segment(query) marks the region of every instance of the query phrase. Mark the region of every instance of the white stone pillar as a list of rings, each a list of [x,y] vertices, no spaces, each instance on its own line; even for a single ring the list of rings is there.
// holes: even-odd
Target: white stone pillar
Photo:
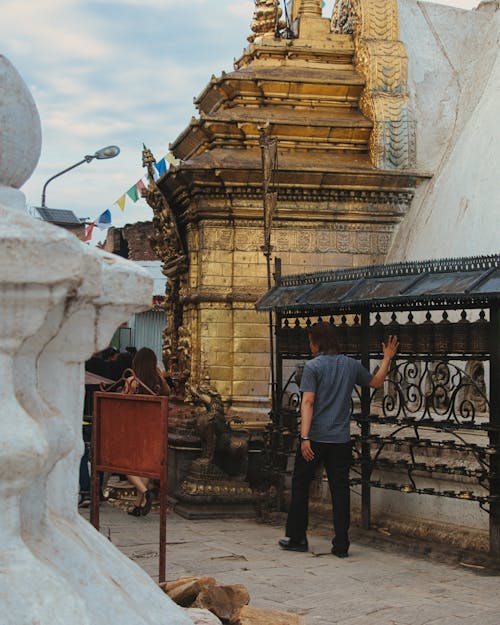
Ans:
[[[145,272],[129,262],[81,244],[72,234],[23,214],[24,197],[18,189],[30,175],[40,152],[39,120],[31,96],[14,68],[0,55],[0,261],[0,479],[0,591],[3,625],[154,625],[191,625],[191,621],[136,564],[127,558],[78,514],[77,505],[79,464],[82,451],[81,426],[84,390],[84,361],[97,349],[105,348],[118,324],[151,304],[152,282]]]

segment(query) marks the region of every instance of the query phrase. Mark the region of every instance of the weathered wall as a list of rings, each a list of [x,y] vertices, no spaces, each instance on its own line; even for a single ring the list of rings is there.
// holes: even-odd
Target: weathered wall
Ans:
[[[137,261],[154,261],[158,260],[151,248],[150,241],[153,230],[153,226],[151,221],[144,222],[140,222],[125,225],[122,229],[122,234],[127,242],[129,251],[129,259]]]
[[[498,164],[500,157],[500,143],[498,139],[498,102],[500,95],[499,27],[500,15],[497,2],[485,2],[475,11],[466,11],[447,6],[404,0],[399,0],[401,37],[408,51],[410,94],[417,122],[417,166],[433,174],[433,178],[417,189],[410,211],[395,232],[387,261],[415,260],[453,256],[466,256],[499,252],[500,198],[498,183]]]
[[[126,254],[127,259],[137,261],[154,261],[158,260],[153,251],[150,244],[150,240],[153,232],[153,225],[151,221],[145,221],[126,225],[120,228],[113,227],[109,228],[107,235],[102,247],[106,251],[120,255]]]

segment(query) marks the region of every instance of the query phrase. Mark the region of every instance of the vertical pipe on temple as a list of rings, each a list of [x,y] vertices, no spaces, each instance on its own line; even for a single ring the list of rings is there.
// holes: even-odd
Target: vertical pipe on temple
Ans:
[[[264,238],[264,243],[261,248],[266,258],[267,280],[267,289],[271,290],[271,257],[272,253],[271,236],[272,221],[273,219],[277,201],[277,193],[275,190],[275,183],[277,167],[277,139],[269,136],[269,125],[260,128],[259,144],[261,149],[262,167],[262,188],[263,210]],[[274,352],[273,329],[273,316],[271,310],[269,316],[270,367],[271,371],[271,387],[272,407],[274,412],[277,406],[275,369]]]
[[[371,493],[370,488],[371,468],[370,445],[368,438],[370,434],[370,388],[363,386],[361,390],[361,474],[362,481],[361,488],[361,520],[363,529],[369,529],[371,524]],[[370,333],[370,311],[363,311],[361,314],[361,361],[364,367],[370,370],[369,331]]]

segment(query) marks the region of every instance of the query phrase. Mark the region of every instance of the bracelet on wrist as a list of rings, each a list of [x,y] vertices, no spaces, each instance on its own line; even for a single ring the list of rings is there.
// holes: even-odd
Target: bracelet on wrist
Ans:
[[[299,438],[300,442],[309,441],[310,441],[310,438],[307,436],[305,436],[299,435]]]

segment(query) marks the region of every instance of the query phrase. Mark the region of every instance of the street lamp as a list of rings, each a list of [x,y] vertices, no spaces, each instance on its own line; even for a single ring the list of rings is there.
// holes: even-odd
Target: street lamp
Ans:
[[[84,163],[90,163],[94,159],[100,160],[113,158],[120,153],[120,148],[116,146],[108,146],[98,150],[92,155],[87,155],[80,161],[49,178],[45,183],[43,187],[41,199],[41,208],[45,208],[46,187],[51,181]]]

